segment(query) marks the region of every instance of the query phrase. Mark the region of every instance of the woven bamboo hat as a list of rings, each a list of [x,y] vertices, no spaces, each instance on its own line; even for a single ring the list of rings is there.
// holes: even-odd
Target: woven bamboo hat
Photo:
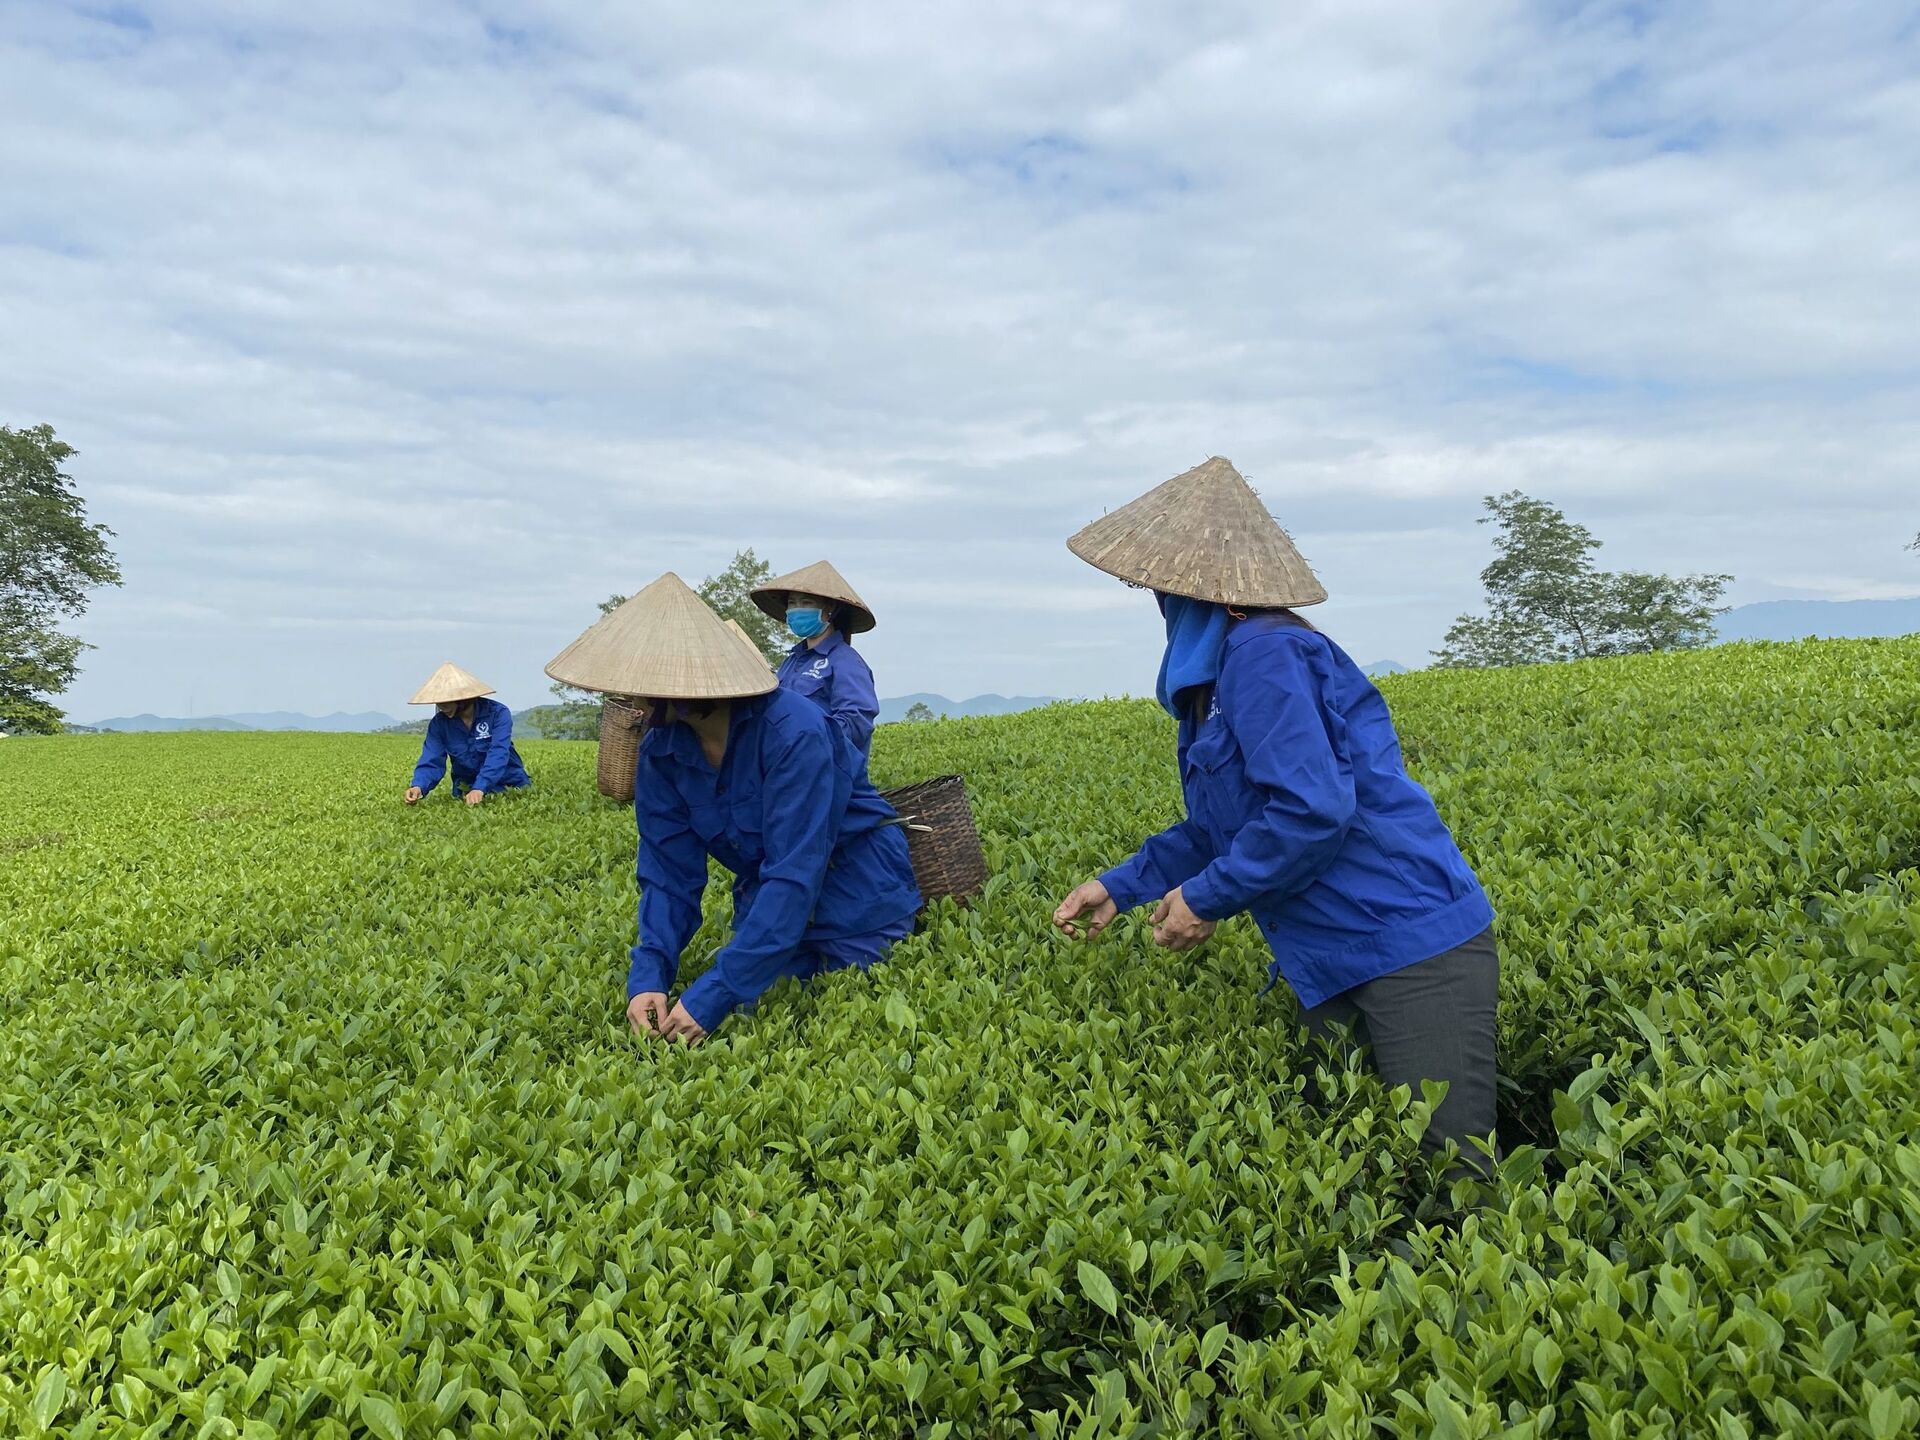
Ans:
[[[849,633],[863,633],[875,628],[875,615],[832,564],[824,560],[769,581],[751,592],[757,606],[774,619],[785,622],[787,595],[794,593],[813,595],[835,602],[848,611],[843,629]]]
[[[494,689],[450,661],[441,665],[408,703],[413,704],[437,704],[476,698],[494,693]]]
[[[544,668],[549,677],[581,689],[654,699],[717,700],[763,695],[777,687],[775,678],[756,649],[742,643],[717,614],[676,575],[669,571],[585,631]]]
[[[1128,582],[1165,592],[1223,604],[1250,607],[1299,607],[1325,602],[1327,593],[1291,540],[1229,460],[1215,456],[1082,529],[1067,541],[1070,551],[1097,568]]]

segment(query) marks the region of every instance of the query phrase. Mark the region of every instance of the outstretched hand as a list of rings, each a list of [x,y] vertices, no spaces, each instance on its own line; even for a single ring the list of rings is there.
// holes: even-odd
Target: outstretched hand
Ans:
[[[1104,884],[1097,878],[1079,885],[1063,900],[1053,915],[1053,924],[1070,938],[1077,940],[1096,938],[1117,917],[1117,907]]]

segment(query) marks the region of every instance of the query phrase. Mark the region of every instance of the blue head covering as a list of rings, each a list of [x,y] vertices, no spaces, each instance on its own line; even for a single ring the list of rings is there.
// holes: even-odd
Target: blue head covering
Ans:
[[[1176,699],[1183,690],[1217,682],[1220,673],[1231,617],[1224,606],[1183,596],[1159,593],[1155,594],[1165,619],[1167,642],[1158,677],[1156,692],[1160,705],[1177,719],[1181,718]]]

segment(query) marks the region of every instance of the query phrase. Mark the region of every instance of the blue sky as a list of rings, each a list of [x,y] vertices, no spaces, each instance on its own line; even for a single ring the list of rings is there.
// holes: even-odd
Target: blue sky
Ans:
[[[596,600],[672,569],[695,581],[747,544],[784,569],[832,557],[882,615],[864,647],[886,692],[1099,694],[1147,688],[1158,656],[1150,604],[1071,558],[1061,541],[1081,523],[1215,452],[1241,465],[1334,594],[1317,618],[1359,658],[1418,662],[1477,595],[1480,496],[1518,486],[1557,501],[1604,538],[1613,565],[1735,573],[1737,601],[1920,593],[1920,483],[1920,36],[1909,5],[1662,4],[845,4],[679,7],[409,3],[68,5],[25,0],[0,29],[0,422],[55,424],[95,514],[115,528],[127,578],[84,622],[97,648],[69,704],[78,719],[141,710],[397,708],[440,659],[457,658],[518,704],[541,697],[541,666],[593,617]]]

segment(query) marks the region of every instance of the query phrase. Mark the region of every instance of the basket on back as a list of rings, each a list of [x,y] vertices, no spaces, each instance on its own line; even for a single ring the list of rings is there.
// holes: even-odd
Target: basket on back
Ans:
[[[597,789],[604,795],[623,803],[632,803],[639,747],[648,723],[646,708],[608,695],[603,701],[600,720],[596,774]]]
[[[884,797],[900,814],[916,882],[926,904],[948,895],[962,904],[982,890],[987,876],[986,861],[962,777],[949,774],[882,793]]]

